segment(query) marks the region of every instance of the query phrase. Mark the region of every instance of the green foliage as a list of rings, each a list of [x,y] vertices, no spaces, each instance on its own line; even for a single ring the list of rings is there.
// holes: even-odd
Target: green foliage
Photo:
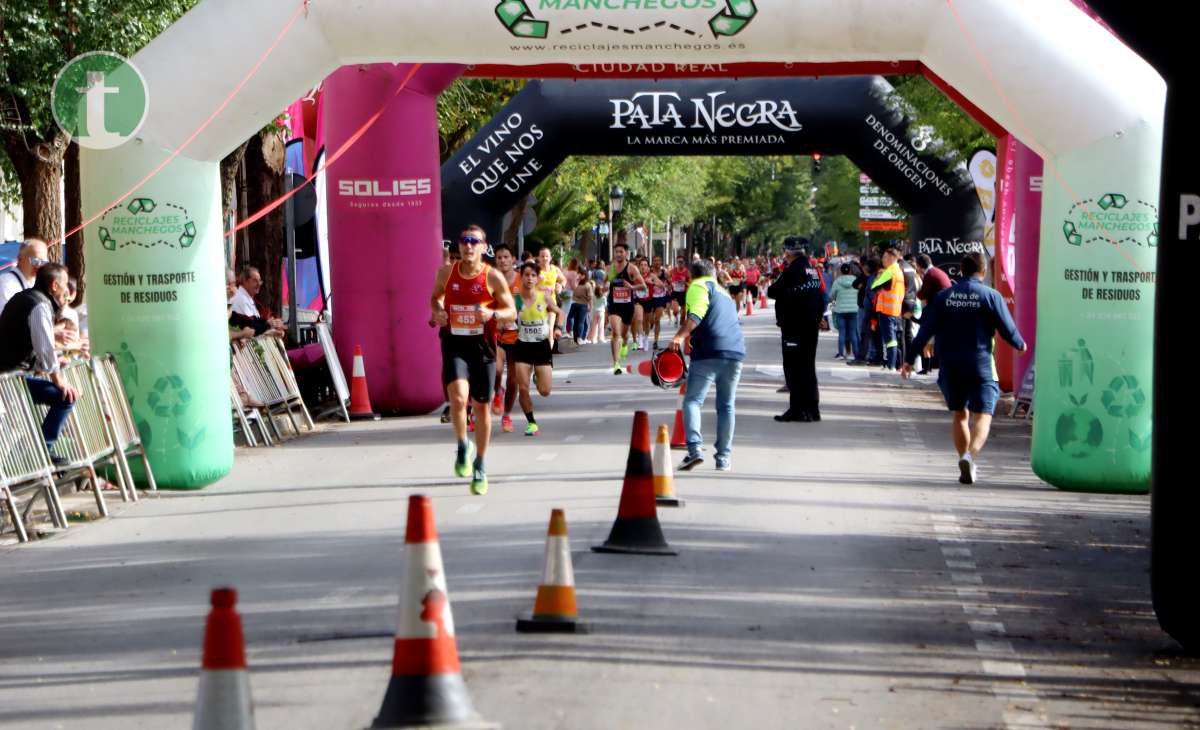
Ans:
[[[819,241],[835,240],[857,249],[864,241],[863,233],[858,230],[859,212],[859,180],[860,170],[845,156],[823,158],[823,170],[817,181],[817,189],[814,196],[816,223],[813,239]]]
[[[463,78],[454,82],[439,96],[437,105],[441,146],[441,158],[443,162],[450,157],[500,110],[525,84],[524,80]]]
[[[935,136],[944,143],[943,154],[955,162],[964,162],[973,151],[981,147],[995,148],[996,140],[966,112],[922,75],[888,77],[898,96],[903,100],[906,111],[915,117],[917,124],[934,126]]]

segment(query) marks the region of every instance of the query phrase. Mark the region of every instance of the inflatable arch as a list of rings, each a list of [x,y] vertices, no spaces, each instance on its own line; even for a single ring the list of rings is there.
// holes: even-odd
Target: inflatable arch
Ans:
[[[738,63],[771,64],[799,75],[880,73],[905,63],[920,63],[1043,157],[1048,168],[1041,223],[1036,409],[1032,462],[1039,476],[1062,488],[1144,491],[1148,484],[1155,253],[1165,85],[1157,72],[1070,0],[1018,3],[996,0],[949,4],[941,0],[767,3],[696,0],[668,8],[649,0],[619,4],[549,0],[362,2],[205,0],[133,58],[149,85],[150,113],[136,140],[116,149],[81,153],[88,258],[94,345],[122,357],[135,413],[150,435],[151,458],[164,486],[189,487],[211,482],[229,470],[232,458],[222,300],[218,160],[320,80],[349,64],[332,81],[351,75],[383,74],[373,93],[408,109],[408,136],[392,135],[392,151],[361,140],[327,177],[333,220],[361,189],[352,156],[386,155],[396,165],[384,180],[367,179],[367,190],[405,190],[384,216],[361,200],[362,222],[344,232],[330,220],[339,344],[348,353],[352,331],[392,333],[368,347],[369,374],[391,371],[397,383],[384,408],[410,412],[426,409],[441,397],[425,390],[435,368],[412,354],[432,351],[432,332],[424,325],[428,284],[436,263],[423,253],[441,240],[433,97],[460,69],[444,66],[357,67],[371,63],[456,64],[599,64],[635,61],[642,65],[691,66],[717,76],[738,76]],[[341,123],[327,119],[330,150],[356,133],[348,113]],[[343,250],[359,259],[348,270]],[[386,103],[371,114],[392,113]],[[362,275],[348,284],[346,270]]]
[[[956,275],[962,252],[982,249],[985,219],[966,166],[951,164],[933,152],[946,153],[939,143],[920,139],[890,84],[878,76],[819,79],[665,80],[531,81],[442,168],[443,231],[448,237],[474,221],[486,226],[490,240],[500,240],[500,218],[570,155],[783,155],[820,153],[848,156],[912,216],[911,236],[919,249]]]

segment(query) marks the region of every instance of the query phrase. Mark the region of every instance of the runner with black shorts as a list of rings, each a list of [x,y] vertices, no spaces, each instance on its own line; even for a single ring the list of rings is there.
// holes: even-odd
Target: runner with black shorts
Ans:
[[[517,389],[515,371],[515,363],[510,353],[517,340],[518,329],[515,320],[498,320],[497,341],[499,348],[497,352],[497,371],[495,381],[496,393],[492,408],[493,415],[502,415],[502,431],[507,433],[513,430],[511,412],[517,397]],[[514,269],[515,259],[510,247],[505,244],[501,244],[495,247],[496,264],[508,284],[510,292],[515,292],[519,284],[519,273]],[[506,382],[501,390],[502,378],[507,375]]]
[[[517,313],[518,339],[512,350],[520,402],[527,420],[525,436],[536,436],[540,430],[534,415],[530,389],[531,377],[536,374],[536,387],[541,397],[549,397],[552,389],[553,373],[551,316],[556,316],[560,322],[565,320],[565,313],[556,304],[553,296],[540,284],[543,272],[538,264],[531,262],[522,265],[520,272],[520,286],[514,297]]]
[[[691,279],[685,256],[677,256],[674,268],[670,271],[671,293],[671,312],[674,317],[676,326],[680,323],[681,316],[686,307],[686,292]]]
[[[634,320],[634,288],[644,285],[640,273],[635,266],[630,266],[628,259],[628,245],[618,242],[614,247],[613,254],[614,261],[608,272],[609,292],[607,296],[609,319],[612,335],[611,343],[614,375],[623,374],[622,361],[627,357],[628,349],[625,339]]]
[[[634,289],[634,303],[633,344],[631,350],[649,350],[648,336],[649,324],[648,314],[652,311],[652,299],[649,279],[650,269],[648,260],[643,256],[639,256],[635,261],[635,267],[642,277],[642,285]]]
[[[651,289],[651,315],[646,327],[648,332],[653,327],[654,335],[654,344],[653,348],[656,352],[659,348],[659,343],[662,317],[671,301],[670,292],[669,275],[663,266],[662,257],[655,256],[651,265],[649,281]]]
[[[728,271],[730,282],[728,288],[728,292],[735,302],[736,310],[740,315],[744,308],[743,298],[744,294],[744,282],[746,274],[746,270],[739,258],[734,257],[731,261]]]
[[[488,487],[484,461],[490,437],[491,415],[489,408],[495,376],[495,320],[515,318],[513,299],[502,274],[482,260],[487,244],[484,231],[479,226],[468,226],[459,238],[461,260],[438,270],[431,300],[432,318],[442,328],[441,345],[443,364],[442,372],[457,442],[454,470],[459,477],[471,477],[470,490],[475,495],[486,494]],[[475,414],[475,443],[473,447],[467,436],[468,403]]]

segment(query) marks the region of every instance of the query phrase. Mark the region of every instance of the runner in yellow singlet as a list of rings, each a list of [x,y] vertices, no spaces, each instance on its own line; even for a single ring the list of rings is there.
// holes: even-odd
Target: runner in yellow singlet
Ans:
[[[536,373],[536,387],[541,397],[547,397],[551,394],[553,375],[552,339],[555,335],[551,325],[552,318],[565,319],[565,313],[558,307],[553,298],[540,284],[542,272],[537,263],[529,262],[522,266],[520,272],[520,285],[514,297],[517,314],[516,323],[518,328],[517,341],[512,350],[519,400],[527,421],[525,436],[536,436],[539,430],[534,414],[530,390],[531,378]]]

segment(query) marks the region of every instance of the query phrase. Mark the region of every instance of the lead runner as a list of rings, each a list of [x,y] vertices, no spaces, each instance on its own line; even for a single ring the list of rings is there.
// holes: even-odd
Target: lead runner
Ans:
[[[441,327],[442,373],[457,443],[454,471],[460,477],[471,476],[470,490],[473,494],[484,495],[488,489],[484,460],[490,438],[491,414],[489,409],[495,377],[495,319],[515,319],[513,298],[503,275],[484,261],[482,257],[487,248],[486,235],[480,227],[472,225],[464,229],[459,239],[460,261],[443,267],[438,271],[431,300],[433,321]],[[467,434],[467,417],[468,403],[472,406],[475,417],[475,443],[473,448]]]

